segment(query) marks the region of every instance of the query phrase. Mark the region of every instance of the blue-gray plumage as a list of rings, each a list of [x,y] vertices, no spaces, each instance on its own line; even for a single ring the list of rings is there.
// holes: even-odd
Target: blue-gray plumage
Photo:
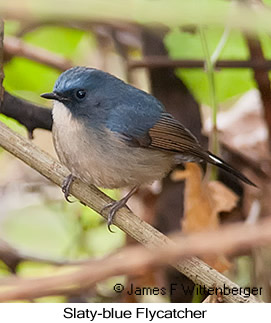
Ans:
[[[53,135],[55,147],[61,162],[70,170],[71,174],[64,183],[63,190],[67,199],[69,192],[69,187],[74,177],[80,178],[83,182],[107,188],[134,187],[132,191],[123,199],[110,205],[108,225],[110,226],[114,215],[119,208],[125,205],[128,199],[135,191],[135,187],[145,183],[149,183],[162,178],[176,165],[185,161],[199,162],[206,161],[218,166],[230,172],[248,184],[254,185],[250,180],[226,163],[201,147],[194,136],[166,111],[162,103],[152,96],[134,87],[107,73],[96,69],[83,67],[76,67],[63,72],[56,82],[52,93],[43,94],[42,97],[54,100],[53,111]]]

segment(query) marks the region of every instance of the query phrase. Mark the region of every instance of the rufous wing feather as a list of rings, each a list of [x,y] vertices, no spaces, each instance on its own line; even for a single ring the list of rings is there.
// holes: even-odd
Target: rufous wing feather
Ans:
[[[168,151],[185,155],[188,157],[191,156],[191,161],[195,157],[200,160],[205,159],[203,155],[202,157],[201,151],[204,152],[195,136],[179,122],[175,119],[168,113],[163,113],[160,119],[149,131],[149,135],[151,139],[150,147],[157,149],[166,150]]]
[[[165,150],[174,153],[179,154],[180,160],[187,161],[192,161],[196,162],[205,161],[210,163],[223,169],[232,174],[246,183],[253,186],[257,186],[240,172],[218,157],[214,155],[208,151],[204,150],[200,145],[198,141],[189,130],[185,128],[182,124],[175,119],[170,114],[166,113],[162,113],[161,117],[157,123],[149,130],[149,134],[151,141],[149,147],[156,149]]]

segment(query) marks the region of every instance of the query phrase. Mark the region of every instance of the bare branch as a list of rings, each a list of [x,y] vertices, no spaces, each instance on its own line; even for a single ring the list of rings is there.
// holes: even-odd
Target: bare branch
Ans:
[[[50,131],[52,127],[52,119],[51,110],[46,108],[40,107],[36,105],[24,100],[11,95],[5,91],[4,93],[4,97],[2,105],[0,108],[0,113],[1,113],[16,120],[26,127],[29,133],[30,137],[32,137],[33,130],[37,128],[45,129]]]
[[[141,68],[154,68],[163,67],[184,68],[204,68],[205,61],[201,60],[191,60],[185,59],[181,60],[172,60],[166,57],[160,56],[149,56],[139,60],[128,60],[128,66],[130,69]],[[216,68],[252,68],[258,70],[271,70],[271,61],[269,60],[262,61],[248,60],[218,60],[215,65]]]
[[[68,170],[47,154],[34,145],[29,141],[14,132],[1,122],[0,124],[0,145],[5,149],[20,159],[59,186],[61,185],[65,177],[69,174]],[[172,246],[172,242],[168,238],[133,214],[128,208],[124,208],[118,212],[113,223],[123,230],[133,238],[141,243],[149,249],[160,248],[167,246]],[[176,269],[184,274],[196,283],[210,288],[214,286],[223,287],[224,285],[238,287],[238,286],[203,262],[196,258],[188,258],[174,265]],[[103,210],[104,205],[110,202],[110,198],[93,186],[89,186],[75,179],[71,188],[71,193],[83,203],[99,213]],[[253,297],[246,298],[241,295],[225,295],[225,301],[234,302],[251,302],[255,301]],[[82,282],[87,283],[84,278],[82,275]],[[107,218],[107,214],[102,213],[104,217]]]
[[[5,59],[13,56],[18,56],[23,57],[51,67],[57,69],[61,71],[65,71],[67,69],[71,68],[73,65],[71,61],[59,55],[42,48],[32,45],[26,43],[18,38],[10,36],[5,36],[4,43],[4,49]]]

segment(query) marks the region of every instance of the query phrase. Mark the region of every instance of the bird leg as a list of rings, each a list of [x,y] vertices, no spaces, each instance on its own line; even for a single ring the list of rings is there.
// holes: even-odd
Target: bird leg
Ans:
[[[113,219],[117,211],[123,207],[127,205],[126,204],[130,197],[137,191],[138,187],[139,186],[134,186],[131,191],[121,199],[118,201],[114,201],[106,205],[101,211],[102,214],[104,210],[110,208],[107,221],[108,229],[109,231],[113,233],[115,231],[112,231],[110,227],[113,221]]]
[[[69,195],[70,187],[72,183],[75,178],[76,177],[71,174],[67,176],[64,180],[61,187],[62,189],[62,193],[63,191],[66,200],[70,203],[72,203],[71,199],[70,201],[69,199]]]

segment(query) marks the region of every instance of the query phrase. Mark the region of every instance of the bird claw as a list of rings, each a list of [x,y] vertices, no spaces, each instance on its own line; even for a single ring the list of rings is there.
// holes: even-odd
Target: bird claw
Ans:
[[[102,214],[104,211],[105,210],[109,208],[110,209],[108,215],[107,222],[108,230],[113,233],[115,232],[113,231],[112,231],[110,226],[113,224],[113,220],[115,215],[117,212],[117,211],[126,206],[126,204],[130,197],[137,191],[137,187],[135,186],[128,194],[118,201],[114,201],[110,203],[103,207],[100,213]]]
[[[64,196],[67,202],[72,203],[74,202],[69,199],[70,193],[69,193],[71,185],[74,179],[74,176],[71,174],[67,176],[64,180],[61,187],[62,189],[63,194],[64,192]]]
[[[102,208],[101,213],[102,214],[106,209],[110,209],[108,214],[107,223],[108,229],[111,233],[115,233],[116,232],[111,229],[111,224],[112,226],[113,222],[114,217],[118,210],[125,206],[126,206],[126,201],[122,200],[118,200],[120,201],[115,201],[108,204]]]

